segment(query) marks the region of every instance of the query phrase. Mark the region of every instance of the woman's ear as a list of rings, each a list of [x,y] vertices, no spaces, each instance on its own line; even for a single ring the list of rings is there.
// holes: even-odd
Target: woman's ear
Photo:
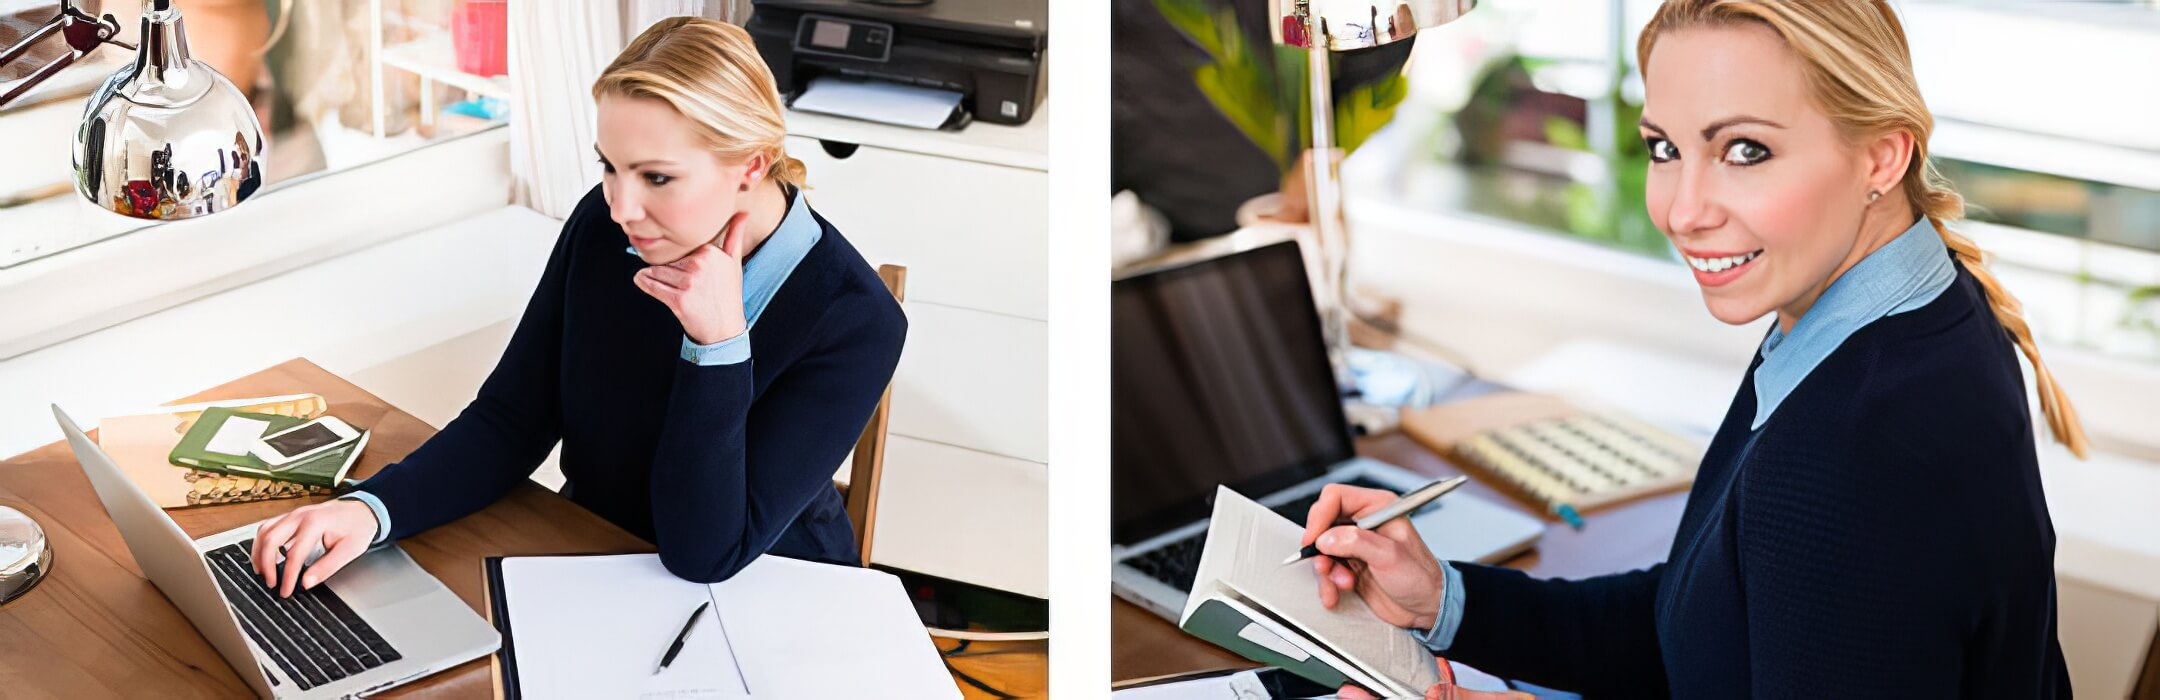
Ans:
[[[755,186],[762,180],[771,161],[766,154],[757,154],[749,157],[743,162],[744,170],[739,187],[739,191],[748,191]]]
[[[1886,194],[1895,191],[1913,160],[1915,140],[1910,132],[1898,130],[1876,137],[1868,146],[1866,152],[1866,180],[1869,191]]]

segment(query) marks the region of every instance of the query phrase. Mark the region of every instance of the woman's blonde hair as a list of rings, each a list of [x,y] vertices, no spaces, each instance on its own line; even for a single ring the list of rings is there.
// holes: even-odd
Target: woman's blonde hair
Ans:
[[[591,89],[596,100],[606,95],[661,99],[693,123],[710,149],[730,163],[761,155],[767,156],[766,178],[798,187],[804,186],[806,173],[802,162],[784,153],[784,106],[771,73],[746,31],[734,25],[696,17],[673,17],[658,22],[637,36],[603,71]]]
[[[2033,366],[2041,407],[2055,438],[2082,459],[2090,446],[2074,407],[2042,360],[2019,302],[2003,288],[1987,268],[1990,258],[1974,241],[1950,229],[1945,222],[1964,217],[1964,201],[1930,163],[1927,150],[1933,123],[1914,78],[1907,39],[1893,9],[1883,0],[1668,0],[1658,10],[1638,38],[1638,63],[1646,67],[1659,35],[1686,28],[1726,26],[1751,22],[1773,29],[1802,59],[1811,98],[1852,142],[1901,130],[1912,135],[1915,151],[1899,186],[1907,202],[1928,218],[1945,243],[1984,290],[1996,318]]]

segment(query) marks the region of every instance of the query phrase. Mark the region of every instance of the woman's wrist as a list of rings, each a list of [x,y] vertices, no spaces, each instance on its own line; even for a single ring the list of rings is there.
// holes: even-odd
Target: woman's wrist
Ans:
[[[727,319],[711,324],[699,324],[700,328],[685,328],[685,335],[698,345],[713,345],[739,336],[747,330],[747,323],[739,319]]]
[[[1446,577],[1443,571],[1435,570],[1432,585],[1426,588],[1430,594],[1417,601],[1417,607],[1411,610],[1416,619],[1415,627],[1429,630],[1436,626],[1446,598]]]

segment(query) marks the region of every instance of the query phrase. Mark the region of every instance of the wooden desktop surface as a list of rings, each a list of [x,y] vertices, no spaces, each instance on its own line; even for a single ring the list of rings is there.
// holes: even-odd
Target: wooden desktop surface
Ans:
[[[0,462],[0,503],[23,510],[42,524],[54,553],[52,573],[32,591],[0,608],[0,687],[8,698],[187,697],[247,697],[251,690],[142,574],[63,439]],[[529,480],[482,511],[398,542],[405,551],[484,617],[483,556],[652,552],[654,546]],[[313,392],[327,398],[331,414],[375,432],[353,474],[360,479],[407,455],[435,432],[434,428],[304,359],[296,359],[180,400],[187,402]],[[1002,650],[1010,653],[953,657],[953,667],[1013,695],[1040,694],[1048,676],[1045,644],[974,646],[969,652]],[[190,537],[200,537],[265,519],[324,497],[185,508],[168,511]],[[388,698],[493,698],[489,655],[379,695]],[[990,696],[959,683],[967,698]],[[78,421],[95,421],[95,416],[72,416]]]
[[[1585,515],[1585,529],[1577,531],[1551,517],[1541,516],[1548,524],[1535,549],[1501,563],[1540,577],[1578,578],[1642,568],[1664,560],[1676,530],[1687,494],[1680,492],[1643,499]],[[1259,665],[1181,631],[1173,623],[1112,596],[1112,678],[1115,682],[1225,668],[1245,668]],[[1357,440],[1358,454],[1439,479],[1466,472],[1398,431]],[[1472,480],[1461,489],[1523,512],[1534,513],[1527,501],[1502,492],[1480,473],[1469,472]]]

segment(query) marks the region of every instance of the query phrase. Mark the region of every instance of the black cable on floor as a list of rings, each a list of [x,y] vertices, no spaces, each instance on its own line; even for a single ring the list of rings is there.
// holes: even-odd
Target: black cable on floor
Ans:
[[[996,689],[977,679],[953,667],[947,660],[945,664],[951,674],[968,684],[1001,700],[1017,700],[1018,696],[1008,694]]]

